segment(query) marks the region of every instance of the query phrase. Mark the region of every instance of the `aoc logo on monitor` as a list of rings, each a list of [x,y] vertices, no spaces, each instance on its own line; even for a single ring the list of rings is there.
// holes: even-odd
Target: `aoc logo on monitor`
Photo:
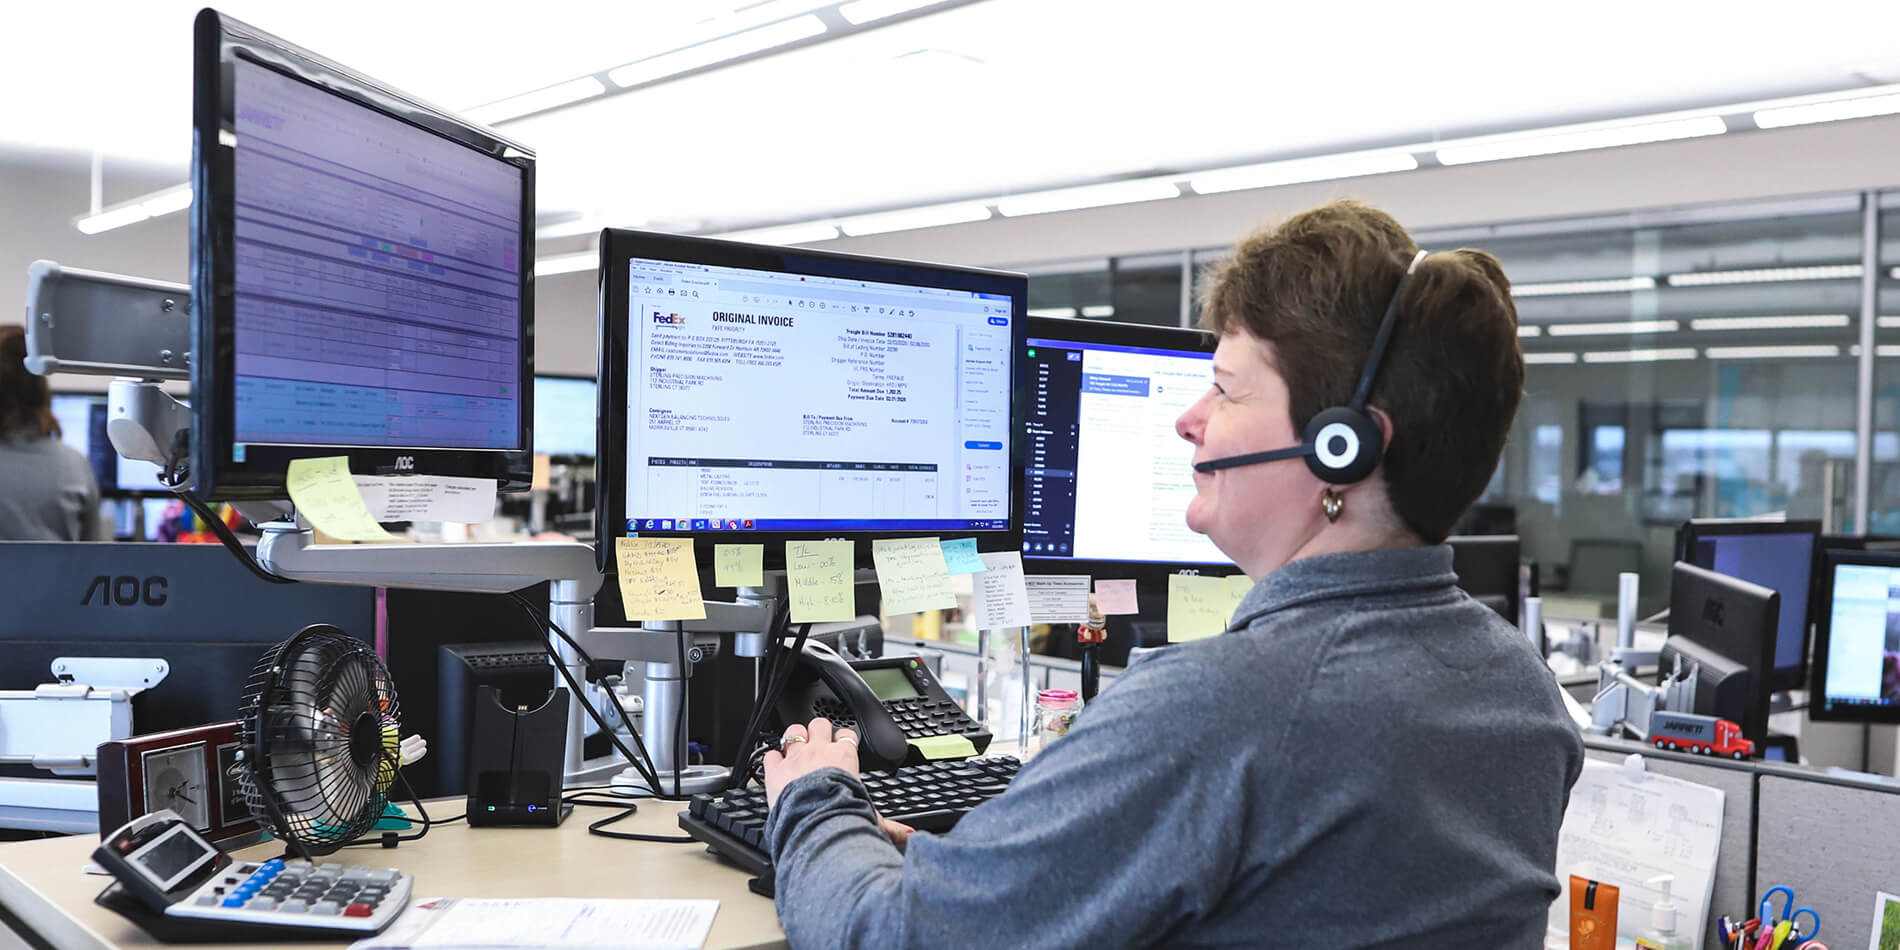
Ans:
[[[168,600],[168,579],[162,576],[145,577],[100,575],[92,579],[82,599],[82,605],[116,606],[163,606]]]
[[[655,312],[652,318],[652,322],[657,325],[684,326],[686,322],[683,316],[676,313],[661,313]]]
[[[1725,606],[1719,599],[1711,598],[1706,600],[1703,610],[1703,619],[1716,626],[1720,627],[1725,625]]]

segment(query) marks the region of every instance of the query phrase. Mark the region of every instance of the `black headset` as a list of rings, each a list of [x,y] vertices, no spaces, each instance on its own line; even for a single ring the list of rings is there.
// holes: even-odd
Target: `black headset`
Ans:
[[[1307,423],[1299,446],[1208,460],[1195,464],[1196,472],[1207,473],[1229,468],[1302,457],[1315,476],[1331,484],[1352,484],[1367,478],[1383,458],[1383,431],[1365,407],[1392,332],[1406,286],[1421,262],[1429,255],[1420,249],[1400,279],[1386,307],[1364,369],[1349,405],[1323,409]]]

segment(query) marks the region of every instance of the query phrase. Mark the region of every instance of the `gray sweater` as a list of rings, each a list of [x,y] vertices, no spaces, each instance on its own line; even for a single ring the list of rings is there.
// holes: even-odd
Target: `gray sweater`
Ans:
[[[857,777],[824,769],[787,785],[767,824],[780,919],[794,948],[1229,946],[1528,948],[1541,946],[1549,903],[1560,893],[1553,871],[1558,829],[1583,757],[1580,738],[1564,714],[1554,681],[1514,629],[1456,588],[1449,549],[1441,546],[1320,557],[1292,563],[1256,585],[1238,607],[1231,632],[1139,660],[1084,710],[1072,732],[1027,763],[1006,794],[973,810],[948,835],[916,835],[902,855],[880,833]]]
[[[0,540],[51,541],[84,541],[101,539],[99,490],[88,459],[56,438],[40,437],[36,431],[25,429],[0,434]]]

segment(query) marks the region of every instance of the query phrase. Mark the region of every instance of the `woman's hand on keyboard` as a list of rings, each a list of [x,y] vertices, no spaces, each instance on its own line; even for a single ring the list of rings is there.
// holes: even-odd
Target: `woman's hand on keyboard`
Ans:
[[[822,716],[812,720],[809,727],[796,724],[789,726],[781,738],[781,751],[768,751],[764,757],[764,775],[768,806],[774,806],[783,787],[800,777],[827,767],[837,767],[855,775],[859,773],[858,740],[856,734],[848,728],[837,729],[835,735],[831,722]]]

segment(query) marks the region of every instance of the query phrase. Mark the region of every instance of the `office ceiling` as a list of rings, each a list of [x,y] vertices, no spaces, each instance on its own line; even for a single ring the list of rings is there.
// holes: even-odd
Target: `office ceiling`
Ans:
[[[1067,184],[1900,81],[1900,4],[1888,2],[1608,2],[1585,6],[1482,0],[1446,4],[1269,2],[1265,0],[987,0],[500,126],[541,155],[539,202],[544,217],[597,213],[616,223],[712,231]],[[535,3],[337,0],[320,4],[231,0],[220,9],[441,105],[462,109],[623,64],[759,15],[759,0],[539,0]],[[198,5],[174,0],[14,5],[0,78],[9,95],[0,149],[62,150],[78,168],[95,146],[108,155],[108,169],[140,165],[182,174],[189,151],[190,23]],[[806,10],[832,1],[771,0]]]

